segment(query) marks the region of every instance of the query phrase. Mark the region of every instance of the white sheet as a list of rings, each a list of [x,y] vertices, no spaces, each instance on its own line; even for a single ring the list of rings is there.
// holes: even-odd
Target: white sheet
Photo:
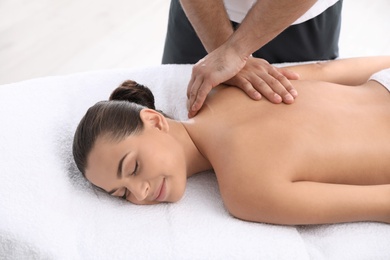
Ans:
[[[156,107],[180,119],[186,119],[185,93],[191,70],[190,65],[163,65],[138,69],[123,69],[99,71],[55,77],[42,78],[0,86],[0,259],[19,259],[23,258],[44,259],[390,259],[390,225],[375,223],[360,223],[299,227],[278,226],[240,221],[231,217],[223,207],[214,175],[210,171],[190,178],[184,198],[179,203],[151,206],[136,206],[100,193],[93,192],[82,178],[78,177],[71,153],[71,144],[75,128],[86,109],[96,102],[107,98],[113,89],[125,79],[132,79],[150,87],[156,96]]]

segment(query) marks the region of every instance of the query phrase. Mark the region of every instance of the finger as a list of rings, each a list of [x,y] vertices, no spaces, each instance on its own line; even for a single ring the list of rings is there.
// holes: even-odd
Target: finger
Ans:
[[[270,77],[265,77],[265,80],[275,92],[281,96],[283,100],[283,102],[289,104],[294,102],[294,98],[297,97],[298,93],[297,92],[289,80],[282,74],[277,70],[274,68],[269,71],[269,73]]]
[[[276,74],[275,72],[271,72],[271,76],[272,74],[276,79],[280,81],[294,98],[298,96],[298,92],[296,90],[293,86],[290,80],[295,80],[299,79],[300,75],[290,70],[279,68],[275,68]],[[277,74],[278,72],[279,74],[279,76],[277,76]],[[281,73],[282,76],[280,76]]]
[[[297,80],[301,77],[300,76],[299,74],[288,69],[282,68],[274,68],[277,70],[290,80]]]
[[[195,80],[190,80],[192,81],[192,85],[189,86],[187,92],[188,90],[189,94],[187,94],[189,99],[188,106],[188,110],[191,111],[193,106],[196,99],[197,93],[199,88],[202,84],[202,82],[203,80],[198,77],[197,77],[193,79]]]
[[[260,77],[254,77],[249,80],[251,81],[253,86],[267,99],[271,102],[277,104],[283,101],[282,97],[274,91],[268,83],[266,82],[266,78],[270,78],[267,81],[270,82],[272,77],[266,73]]]
[[[194,88],[190,95],[190,98],[188,108],[188,118],[191,118],[195,116],[199,111],[203,104],[205,100],[205,97],[203,100],[199,99],[199,91],[202,87],[202,84],[201,86],[195,94],[196,87]],[[207,94],[205,95],[207,96]]]
[[[198,111],[189,110],[188,114],[188,118],[192,118],[197,115]]]
[[[213,86],[206,81],[203,81],[199,88],[196,90],[194,87],[192,91],[191,90],[191,95],[193,98],[193,102],[190,108],[192,111],[197,112],[202,106],[208,94],[211,91],[212,87]]]
[[[190,110],[189,110],[188,114],[188,118],[193,118],[197,113],[197,112]]]
[[[224,83],[229,85],[237,87],[243,90],[248,96],[254,100],[260,100],[262,96],[247,79],[239,77],[235,77]]]
[[[186,100],[186,105],[187,111],[190,111],[190,106],[189,99]]]
[[[193,75],[191,75],[191,78],[188,84],[187,89],[187,98],[191,97],[190,96],[190,94],[192,87],[194,84],[195,79]]]

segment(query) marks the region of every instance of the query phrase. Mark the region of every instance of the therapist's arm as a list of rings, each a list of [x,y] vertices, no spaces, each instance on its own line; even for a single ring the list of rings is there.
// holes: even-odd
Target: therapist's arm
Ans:
[[[293,102],[293,95],[286,96],[292,88],[292,86],[288,79],[296,79],[297,75],[286,70],[278,69],[272,66],[265,60],[256,58],[252,58],[246,64],[243,69],[230,79],[223,83],[238,87],[245,91],[249,97],[256,100],[260,99],[262,95],[274,103],[279,103],[283,101],[287,103]],[[207,52],[211,52],[223,44],[232,35],[234,31],[225,8],[222,0],[196,0],[180,0],[182,7],[186,15],[201,41]]]
[[[316,0],[262,0],[256,2],[238,29],[226,43],[226,47],[233,48],[238,55],[243,59],[247,57],[274,38],[300,17],[315,4]],[[285,46],[289,46],[287,42]]]
[[[266,44],[306,12],[317,0],[262,0],[256,2],[239,27],[229,38],[226,42],[203,58],[194,66],[190,82],[188,86],[188,90],[190,108],[189,115],[190,117],[194,116],[201,107],[207,95],[212,88],[230,79],[239,73],[245,66],[249,58],[252,53]],[[296,94],[291,85],[286,88],[281,87],[287,80],[285,75],[271,66],[273,68],[262,72],[261,79],[257,83],[268,95],[274,93],[266,87],[279,90],[281,98],[287,97],[289,99]],[[272,101],[272,97],[265,96]],[[288,99],[286,103],[292,103]]]
[[[188,19],[196,32],[207,52],[211,52],[223,44],[233,33],[233,28],[228,16],[222,0],[179,0]]]

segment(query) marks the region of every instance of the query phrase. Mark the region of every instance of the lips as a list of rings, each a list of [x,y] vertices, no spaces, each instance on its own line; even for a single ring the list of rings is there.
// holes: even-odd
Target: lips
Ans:
[[[158,193],[156,198],[154,199],[157,201],[163,201],[165,198],[166,193],[165,178],[164,178],[158,190]]]

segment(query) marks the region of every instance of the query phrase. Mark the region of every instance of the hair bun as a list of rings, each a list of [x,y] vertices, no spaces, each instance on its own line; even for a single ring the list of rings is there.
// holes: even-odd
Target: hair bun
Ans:
[[[130,102],[136,103],[143,106],[147,107],[151,109],[155,109],[155,105],[154,104],[155,102],[154,97],[150,89],[143,85],[137,83],[137,82],[131,80],[127,80],[124,82],[112,92],[109,98],[109,100],[126,100]]]

